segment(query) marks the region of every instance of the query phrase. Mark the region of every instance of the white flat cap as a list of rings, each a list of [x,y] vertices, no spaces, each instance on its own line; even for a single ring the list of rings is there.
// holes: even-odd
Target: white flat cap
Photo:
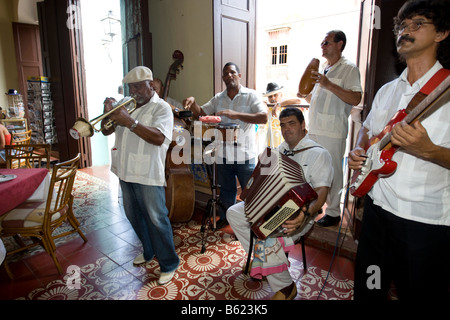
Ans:
[[[138,66],[129,71],[129,73],[123,78],[123,83],[134,83],[143,81],[148,80],[153,80],[153,76],[152,72],[149,68],[142,66]]]

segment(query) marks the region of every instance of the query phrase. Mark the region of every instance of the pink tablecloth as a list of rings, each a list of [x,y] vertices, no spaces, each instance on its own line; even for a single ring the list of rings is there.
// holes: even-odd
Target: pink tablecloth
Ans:
[[[13,174],[17,176],[15,179],[4,182],[0,182],[0,216],[6,213],[27,200],[37,190],[48,174],[48,170],[45,168],[37,168],[35,169],[0,169],[0,174],[6,175]]]

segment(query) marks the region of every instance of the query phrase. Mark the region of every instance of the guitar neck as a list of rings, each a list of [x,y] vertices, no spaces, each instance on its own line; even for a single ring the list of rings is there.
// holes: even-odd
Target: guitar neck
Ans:
[[[420,92],[412,99],[419,99],[420,103],[416,107],[409,111],[406,117],[402,121],[406,122],[407,124],[411,124],[419,119],[423,119],[428,116],[444,104],[450,100],[450,92],[449,88],[450,84],[450,75],[445,80],[440,83],[428,96]],[[391,141],[392,134],[390,130],[385,136],[383,136],[379,143],[380,149],[384,149]]]

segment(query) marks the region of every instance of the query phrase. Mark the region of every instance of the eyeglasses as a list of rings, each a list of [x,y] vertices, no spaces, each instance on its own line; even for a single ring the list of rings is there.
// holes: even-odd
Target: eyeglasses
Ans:
[[[324,46],[326,46],[330,44],[331,43],[336,43],[340,41],[334,41],[334,40],[330,42],[330,41],[325,40],[321,43],[321,47]]]
[[[402,23],[398,25],[395,26],[393,31],[397,34],[401,34],[405,29],[409,32],[413,32],[418,30],[425,24],[433,24],[432,22],[428,22],[420,20],[416,20],[415,22],[414,19],[411,23],[407,24]]]

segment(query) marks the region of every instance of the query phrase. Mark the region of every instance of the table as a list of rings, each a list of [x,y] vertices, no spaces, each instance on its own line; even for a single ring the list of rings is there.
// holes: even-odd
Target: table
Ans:
[[[10,181],[0,182],[0,216],[8,212],[24,202],[30,200],[44,200],[47,198],[51,177],[46,168],[38,168],[34,169],[0,169],[0,174],[6,175],[13,174],[18,177]],[[0,240],[0,266],[6,257],[6,250],[1,239]]]
[[[51,178],[47,168],[33,168],[31,169],[0,169],[0,174],[6,175],[13,174],[17,176],[15,179],[4,182],[0,182],[0,216],[8,212],[27,200],[46,200]]]

